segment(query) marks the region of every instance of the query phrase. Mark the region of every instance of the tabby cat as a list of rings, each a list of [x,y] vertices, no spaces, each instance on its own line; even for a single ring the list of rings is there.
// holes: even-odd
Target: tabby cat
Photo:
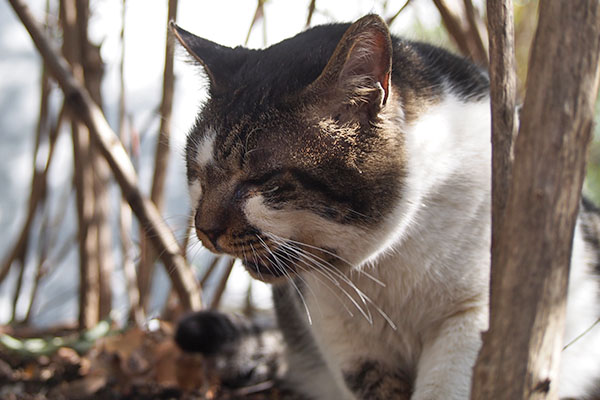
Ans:
[[[463,59],[436,47],[391,36],[385,23],[376,15],[369,15],[351,24],[334,24],[315,27],[263,50],[225,47],[195,36],[173,24],[175,35],[208,76],[210,94],[189,134],[186,152],[188,185],[195,214],[195,231],[205,247],[214,252],[240,257],[251,276],[272,284],[279,330],[258,328],[217,313],[194,314],[182,322],[176,337],[182,348],[242,361],[248,367],[230,380],[234,384],[277,375],[309,399],[468,399],[472,369],[487,322],[490,245],[490,128],[489,81],[485,72]],[[583,203],[574,239],[565,342],[579,335],[600,316],[599,215],[589,203]],[[560,397],[584,398],[593,391],[600,375],[600,326],[563,351],[559,380]],[[273,344],[282,334],[286,348],[275,347],[285,362],[270,359],[260,332],[271,334]],[[269,360],[260,368],[251,366],[252,360]]]

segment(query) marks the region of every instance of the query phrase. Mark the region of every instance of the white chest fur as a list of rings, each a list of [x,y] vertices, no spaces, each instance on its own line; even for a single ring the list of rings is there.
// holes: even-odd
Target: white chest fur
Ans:
[[[487,287],[489,264],[489,204],[490,182],[489,106],[486,102],[466,103],[450,97],[436,105],[405,132],[406,148],[408,156],[408,175],[401,200],[393,214],[375,235],[379,242],[375,252],[366,255],[360,269],[384,283],[384,288],[368,276],[355,270],[350,277],[353,284],[342,285],[347,294],[341,294],[339,288],[325,282],[317,275],[304,276],[313,295],[307,295],[317,339],[332,364],[346,371],[361,360],[375,360],[393,368],[401,369],[418,381],[414,398],[435,394],[449,380],[455,380],[456,396],[447,398],[465,398],[468,393],[468,378],[456,373],[456,361],[466,364],[459,370],[468,371],[479,346],[479,331],[486,328]],[[440,360],[426,360],[444,352],[443,359],[455,354],[457,349],[463,353],[454,356],[448,376],[440,376]],[[433,374],[424,366],[429,363],[437,364]],[[362,247],[360,242],[344,244],[349,247]],[[364,293],[363,299],[352,286]],[[465,335],[460,333],[465,329],[473,330]]]
[[[358,269],[349,275],[349,282],[337,286],[317,275],[307,274],[304,278],[310,288],[306,296],[316,338],[330,365],[343,371],[350,370],[363,360],[375,360],[392,368],[401,369],[413,379],[415,385],[413,399],[439,398],[466,399],[469,394],[471,369],[480,345],[480,332],[487,328],[490,230],[490,171],[489,106],[487,102],[463,103],[451,97],[434,107],[406,132],[407,151],[409,155],[409,173],[403,197],[394,214],[382,229],[385,244],[369,255]],[[591,268],[597,257],[586,247],[578,228],[575,236],[565,341],[569,340],[592,324],[598,315],[597,280],[592,279]],[[564,351],[561,366],[561,396],[578,397],[583,395],[592,378],[600,375],[600,333],[596,332]],[[350,248],[362,247],[359,241],[344,244]],[[375,281],[372,277],[384,283],[385,287]]]

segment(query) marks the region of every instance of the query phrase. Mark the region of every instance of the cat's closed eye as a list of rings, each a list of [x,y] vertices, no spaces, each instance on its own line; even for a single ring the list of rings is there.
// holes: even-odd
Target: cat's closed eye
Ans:
[[[278,192],[280,188],[279,186],[275,186],[273,187],[262,191],[262,194],[270,194]]]
[[[295,185],[291,183],[287,183],[285,182],[279,184],[268,187],[266,187],[260,192],[264,195],[269,195],[274,196],[281,195],[295,191],[296,189]]]
[[[246,182],[240,182],[242,183],[238,184],[236,188],[233,196],[235,200],[242,200],[246,198],[251,194],[253,185],[251,185]]]

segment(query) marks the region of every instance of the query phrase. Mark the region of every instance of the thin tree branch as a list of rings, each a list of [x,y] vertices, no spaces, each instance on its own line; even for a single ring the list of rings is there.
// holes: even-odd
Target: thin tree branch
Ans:
[[[15,323],[17,316],[16,317],[18,300],[19,300],[23,284],[24,272],[27,264],[23,261],[20,266],[17,279],[15,286],[15,291],[13,295],[12,303],[11,308],[11,317],[9,321],[9,325]]]
[[[404,4],[393,16],[389,17],[386,21],[387,25],[392,25],[392,24],[395,20],[406,8],[409,4],[410,4],[411,0],[406,0]]]
[[[182,255],[181,251],[173,234],[162,219],[154,204],[142,195],[139,189],[137,176],[129,158],[117,136],[111,129],[99,108],[92,100],[87,92],[77,81],[71,72],[66,61],[53,49],[31,14],[27,6],[20,0],[8,0],[30,34],[44,61],[64,92],[65,98],[77,117],[84,121],[88,128],[93,139],[98,145],[103,155],[108,162],[118,183],[134,212],[158,251],[159,255],[162,260],[184,306],[189,309],[196,310],[201,307],[200,292],[192,272]]]
[[[200,286],[203,287],[205,286],[208,280],[212,275],[221,258],[219,256],[215,256],[211,263],[204,274],[203,275],[200,280]]]
[[[14,261],[19,261],[19,271],[12,303],[10,322],[16,322],[17,305],[21,293],[26,265],[27,251],[29,244],[29,238],[35,216],[40,208],[46,203],[47,174],[52,158],[56,136],[50,133],[49,122],[49,99],[51,90],[50,81],[46,68],[42,65],[40,100],[40,110],[36,129],[35,144],[33,156],[33,175],[27,215],[16,245],[4,265],[0,274],[0,282],[4,279]],[[49,143],[45,161],[41,161],[43,156],[40,151],[41,143],[47,140]],[[44,24],[44,30],[48,33],[48,18],[46,17]],[[49,12],[49,2],[46,2],[46,16]]]
[[[490,58],[490,88],[492,119],[492,229],[492,249],[497,250],[495,244],[500,229],[511,180],[511,172],[514,155],[513,145],[517,130],[516,101],[517,101],[515,48],[514,43],[513,7],[512,0],[492,1],[487,3],[488,11]],[[493,252],[492,260],[497,258],[498,254]]]
[[[514,156],[513,143],[517,132],[516,109],[516,67],[514,41],[514,28],[513,5],[512,0],[487,1],[488,28],[490,55],[490,87],[492,130],[492,253],[491,281],[496,282],[502,278],[497,275],[503,271],[497,267],[499,258],[498,249],[498,241],[512,175],[512,165]],[[473,399],[481,398],[483,376],[486,372],[490,348],[486,346],[480,353],[473,372]],[[493,287],[490,291],[490,298],[495,295]],[[485,332],[484,337],[484,342],[488,340]]]
[[[97,246],[97,226],[94,221],[95,206],[94,183],[94,172],[92,168],[92,152],[89,133],[87,127],[72,115],[72,135],[74,162],[74,177],[76,192],[76,199],[78,222],[79,252],[79,314],[78,319],[80,329],[88,329],[96,325],[98,321],[99,297]],[[60,20],[63,31],[63,54],[73,68],[74,75],[79,82],[84,82],[84,78],[82,62],[82,48],[80,32],[85,29],[79,25],[85,24],[84,16],[78,14],[76,0],[61,0],[60,5]]]
[[[316,0],[311,0],[309,4],[308,10],[308,14],[305,26],[307,28],[310,26],[314,12],[316,8]]]
[[[159,211],[163,209],[164,189],[169,157],[172,107],[173,103],[174,83],[174,45],[173,38],[166,29],[166,39],[165,60],[163,76],[163,91],[159,112],[161,119],[157,140],[153,175],[150,198],[154,203]],[[147,308],[155,269],[156,255],[142,231],[141,238],[141,256],[138,271],[138,286],[140,294],[140,302],[143,308]],[[169,0],[168,7],[167,26],[169,21],[176,20],[178,0]]]
[[[110,282],[114,265],[111,238],[111,229],[108,219],[110,208],[107,190],[110,184],[110,170],[95,144],[91,141],[90,152],[91,156],[90,162],[92,186],[91,190],[94,200],[94,205],[91,223],[96,241],[93,254],[95,258],[93,265],[97,270],[92,274],[97,276],[98,296],[98,320],[107,318],[112,308],[112,286]],[[100,47],[90,43],[88,36],[88,28],[90,16],[89,0],[75,0],[77,18],[75,24],[80,50],[80,60],[85,86],[95,103],[101,107],[102,103],[101,89],[104,66],[100,53]],[[94,321],[93,325],[96,325],[98,321]]]
[[[137,274],[133,258],[133,244],[130,237],[131,229],[131,209],[127,204],[124,199],[121,200],[120,224],[120,234],[122,246],[122,264],[126,285],[131,317],[137,326],[143,326],[146,320],[145,313],[140,303],[140,296],[139,289],[137,285]]]
[[[39,237],[37,253],[39,258],[36,264],[35,269],[32,288],[30,293],[29,300],[27,304],[24,317],[21,322],[24,324],[28,323],[30,319],[33,302],[36,297],[40,282],[47,269],[47,261],[49,249],[49,242],[52,238],[48,234],[49,217],[47,213],[47,207],[42,214],[42,220]]]
[[[40,114],[37,125],[33,163],[33,174],[31,186],[31,190],[26,218],[15,245],[4,262],[0,271],[0,283],[4,280],[8,273],[12,264],[18,260],[23,268],[24,267],[26,250],[28,245],[28,239],[32,224],[40,203],[43,203],[46,195],[46,186],[48,170],[51,163],[54,147],[57,135],[57,131],[52,134],[47,134],[48,114],[48,103],[50,90],[50,86],[46,68],[42,68]],[[49,148],[43,170],[39,167],[41,163],[39,151],[41,141],[45,135],[49,135]],[[62,110],[61,115],[58,120],[62,119]]]
[[[478,35],[478,31],[469,32],[468,23],[464,26],[467,19],[465,15],[460,14],[464,11],[459,12],[448,5],[447,0],[433,0],[442,18],[442,21],[450,36],[454,41],[462,54],[470,58],[476,63],[484,67],[488,65],[488,60],[487,53],[481,49],[481,45],[484,41]]]
[[[218,308],[223,294],[225,290],[227,282],[231,273],[233,266],[235,262],[235,259],[231,259],[228,264],[220,279],[213,297],[209,304],[209,309],[213,310]]]
[[[259,20],[264,19],[265,15],[264,10],[264,4],[265,4],[267,0],[257,0],[257,6],[250,26],[248,30],[247,35],[245,41],[245,45],[247,45],[249,41],[250,35],[255,25]],[[266,32],[267,31],[263,30],[263,40],[266,46]],[[264,20],[263,23],[264,25]]]
[[[139,328],[145,324],[146,317],[140,303],[140,293],[137,284],[137,274],[134,261],[134,254],[133,243],[131,239],[132,225],[132,211],[125,198],[121,195],[119,221],[119,229],[121,241],[122,263],[123,272],[125,279],[127,293],[129,304],[129,317]],[[124,75],[125,49],[125,42],[126,0],[122,0],[122,22],[120,34],[121,50],[119,68],[119,80],[120,84],[119,101],[118,128],[118,135],[126,151],[131,147],[128,144],[130,140],[127,134],[126,123],[127,110],[126,109],[126,92]]]
[[[50,274],[52,270],[52,267],[58,265],[66,257],[76,244],[76,237],[74,235],[66,239],[56,252],[48,257],[42,257],[38,266],[38,270],[39,274],[36,274],[35,278],[34,287],[32,290],[31,296],[26,315],[23,323],[28,323],[31,319],[31,315],[34,309],[35,301],[37,299],[38,287],[42,280]],[[50,246],[46,246],[44,250],[46,252],[55,246],[52,245]]]
[[[486,30],[482,20],[478,12],[475,8],[471,0],[463,0],[465,11],[467,29],[467,33],[472,43],[472,46],[476,47],[478,56],[485,60],[487,66],[488,58],[488,52],[484,43],[488,39]]]

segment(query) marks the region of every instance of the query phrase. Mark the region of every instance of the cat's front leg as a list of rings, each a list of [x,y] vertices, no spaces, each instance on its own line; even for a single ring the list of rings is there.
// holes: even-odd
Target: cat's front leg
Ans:
[[[359,400],[381,400],[388,399],[409,400],[411,397],[411,387],[409,378],[404,374],[376,361],[360,359],[349,364],[353,367],[346,368],[344,375],[345,380],[348,387]]]
[[[412,400],[464,400],[469,399],[471,383],[472,369],[481,345],[481,332],[487,328],[487,307],[480,306],[461,313],[445,320],[437,330],[425,340],[417,368],[417,373]]]

